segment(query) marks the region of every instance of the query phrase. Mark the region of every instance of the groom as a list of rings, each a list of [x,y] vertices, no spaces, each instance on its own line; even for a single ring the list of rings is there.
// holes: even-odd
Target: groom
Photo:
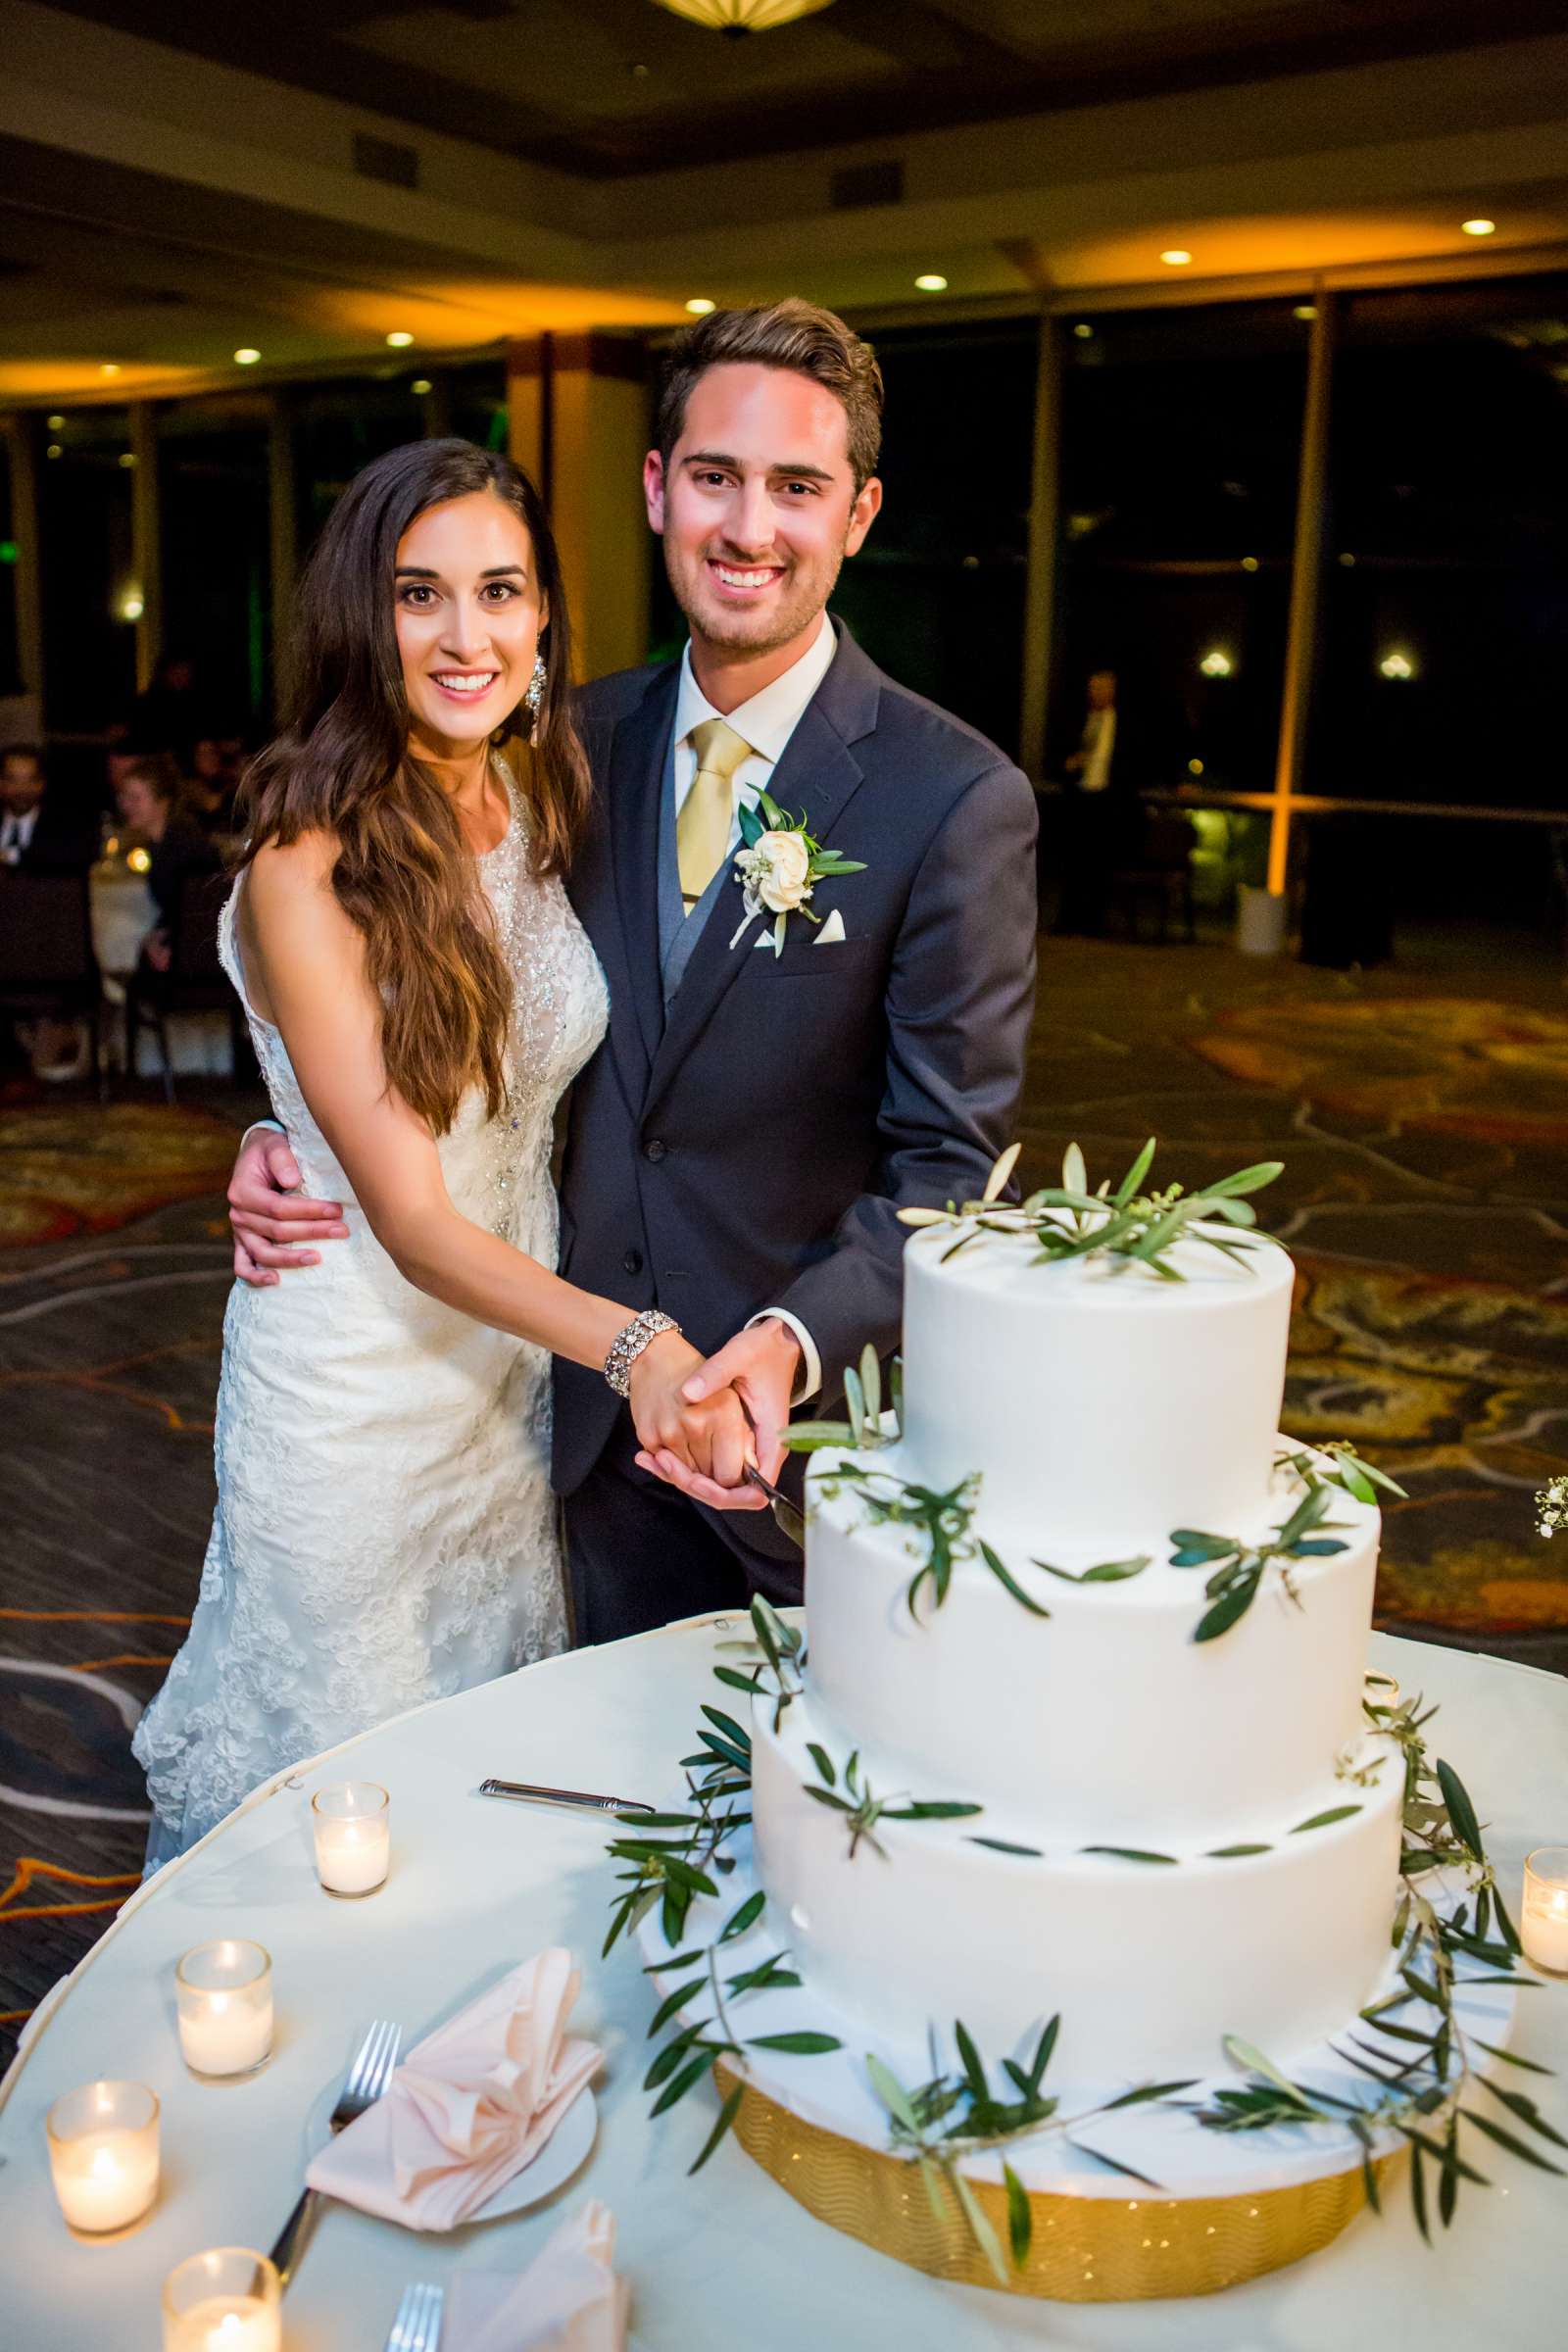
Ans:
[[[832,313],[796,300],[706,317],[671,351],[644,479],[648,514],[692,635],[680,662],[616,674],[584,688],[579,712],[597,789],[597,817],[569,881],[572,900],[610,980],[611,1033],[573,1090],[563,1177],[561,1272],[592,1291],[671,1314],[709,1358],[687,1395],[733,1384],[752,1418],[762,1472],[777,1477],[791,1405],[830,1405],[867,1340],[885,1357],[900,1339],[902,1206],[974,1197],[1010,1135],[1033,1000],[1036,809],[1028,782],[989,741],[882,674],[824,611],[843,560],[861,546],[878,511],[882,383],[873,353]],[[563,1498],[578,1642],[609,1641],[694,1611],[801,1596],[801,1557],[753,1488],[721,1489],[667,1456],[642,1454],[626,1409],[595,1371],[556,1362],[554,1481]],[[242,1149],[230,1194],[240,1274],[300,1262],[288,1243],[324,1237],[333,1210],[281,1190],[299,1179],[278,1137],[253,1133]],[[861,867],[816,881],[807,913],[787,910],[780,953],[769,910],[747,928],[734,858],[763,792],[824,849]],[[803,856],[778,849],[770,897],[789,902]]]

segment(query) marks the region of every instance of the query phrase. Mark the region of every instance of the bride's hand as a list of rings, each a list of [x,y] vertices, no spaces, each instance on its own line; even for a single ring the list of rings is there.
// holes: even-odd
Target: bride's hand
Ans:
[[[699,1402],[688,1401],[681,1392],[705,1359],[676,1333],[662,1333],[641,1351],[632,1366],[628,1398],[641,1451],[641,1465],[662,1476],[659,1456],[670,1457],[684,1468],[727,1491],[741,1488],[747,1463],[756,1459],[752,1431],[740,1399],[729,1387]]]

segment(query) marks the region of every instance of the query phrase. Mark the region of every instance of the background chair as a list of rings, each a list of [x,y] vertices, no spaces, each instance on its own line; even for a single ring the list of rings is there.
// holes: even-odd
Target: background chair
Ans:
[[[16,1019],[86,1020],[90,1027],[93,1060],[100,1101],[107,1100],[107,1077],[103,1036],[104,1008],[100,973],[93,945],[87,873],[32,874],[0,869],[0,1011]]]
[[[1129,937],[1139,938],[1141,909],[1148,905],[1154,912],[1158,944],[1166,945],[1170,916],[1179,906],[1189,945],[1196,939],[1192,873],[1193,828],[1187,813],[1147,808],[1142,815],[1141,840],[1136,836],[1129,861],[1111,873],[1110,906],[1124,913]]]
[[[159,973],[143,960],[126,984],[124,1052],[126,1072],[134,1076],[137,1039],[142,1026],[150,1027],[158,1039],[166,1102],[175,1102],[175,1087],[168,1025],[171,1015],[221,1011],[228,1019],[234,1074],[241,1072],[245,1042],[242,1015],[236,994],[221,965],[218,943],[219,919],[229,886],[229,878],[221,872],[192,874],[180,886],[174,918],[170,927],[171,958],[169,970]]]

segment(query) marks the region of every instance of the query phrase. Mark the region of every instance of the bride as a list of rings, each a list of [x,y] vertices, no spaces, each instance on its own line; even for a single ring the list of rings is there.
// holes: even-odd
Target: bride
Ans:
[[[567,610],[551,530],[532,483],[506,460],[455,439],[397,448],[362,471],[335,508],[302,584],[291,723],[251,770],[247,850],[221,924],[222,957],[244,1004],[267,1086],[311,1192],[344,1200],[347,1239],[308,1280],[231,1293],[215,1435],[219,1499],[191,1632],[133,1740],[154,1806],[149,1868],[181,1851],[273,1771],[421,1701],[464,1689],[564,1646],[564,1575],[549,1482],[550,1352],[603,1369],[628,1398],[640,1441],[728,1484],[738,1482],[751,1434],[733,1391],[693,1407],[679,1390],[702,1359],[667,1320],[578,1290],[556,1276],[557,1209],[549,1169],[555,1104],[605,1034],[606,983],[561,882],[588,813],[591,783],[570,711]],[[533,750],[514,779],[491,747],[522,706],[532,714]]]

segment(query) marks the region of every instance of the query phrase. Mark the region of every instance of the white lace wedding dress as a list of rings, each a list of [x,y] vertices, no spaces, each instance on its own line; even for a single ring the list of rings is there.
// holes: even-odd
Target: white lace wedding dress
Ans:
[[[550,1357],[540,1348],[478,1324],[411,1287],[375,1240],[300,1092],[279,1033],[249,1006],[235,942],[231,895],[220,925],[221,957],[245,1007],[265,1082],[310,1194],[343,1200],[349,1239],[321,1245],[319,1264],[259,1291],[236,1283],[227,1307],[216,1431],[217,1509],[191,1632],[133,1739],[155,1810],[148,1868],[184,1849],[271,1773],[422,1701],[458,1691],[564,1646],[564,1568],[550,1485]],[[559,1225],[550,1163],[554,1106],[604,1034],[609,1009],[603,973],[558,881],[538,882],[529,869],[520,797],[513,792],[514,822],[503,842],[479,862],[514,992],[507,1104],[495,1120],[471,1092],[438,1150],[455,1207],[554,1267]]]

